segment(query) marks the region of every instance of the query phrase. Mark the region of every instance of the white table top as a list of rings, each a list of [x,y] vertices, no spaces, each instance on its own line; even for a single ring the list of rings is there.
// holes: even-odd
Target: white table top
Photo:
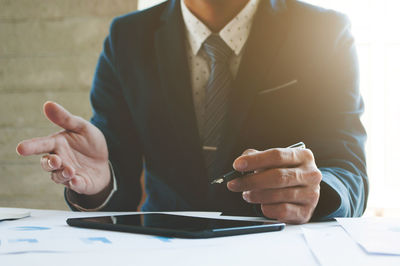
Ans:
[[[283,231],[207,239],[187,239],[165,238],[153,236],[69,227],[65,222],[67,218],[105,215],[105,213],[84,213],[61,211],[37,210],[29,210],[32,216],[18,220],[0,222],[0,265],[54,265],[58,266],[67,265],[93,265],[97,266],[106,265],[206,265],[313,265],[328,264],[339,262],[343,265],[362,265],[366,262],[371,265],[400,265],[400,256],[374,256],[366,254],[346,233],[337,222],[314,223],[298,226],[289,225]],[[328,252],[312,251],[303,234],[303,228],[320,232],[332,232]],[[218,213],[197,213],[201,216],[214,216]],[[342,242],[348,243],[345,250],[341,250]],[[335,241],[340,244],[332,246]],[[118,213],[106,213],[113,215]],[[8,209],[0,208],[3,211]],[[339,259],[343,255],[343,260]]]

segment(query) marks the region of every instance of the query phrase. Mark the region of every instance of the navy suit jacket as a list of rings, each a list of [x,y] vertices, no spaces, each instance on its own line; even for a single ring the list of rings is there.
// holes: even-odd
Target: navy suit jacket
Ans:
[[[291,0],[261,0],[229,100],[229,111],[224,125],[223,142],[218,152],[218,167],[213,170],[215,176],[231,170],[233,161],[247,148],[262,150],[274,147],[284,147],[303,140],[313,152],[318,166],[323,175],[320,200],[313,219],[327,219],[338,216],[360,216],[365,209],[368,192],[368,185],[365,166],[364,143],[366,135],[360,120],[363,109],[363,103],[358,90],[358,67],[353,39],[349,31],[349,23],[345,16],[334,12]],[[114,168],[119,189],[105,207],[104,211],[135,211],[141,198],[140,173],[145,169],[145,185],[147,199],[142,209],[146,211],[197,210],[219,211],[245,215],[255,215],[253,206],[242,199],[241,194],[228,191],[225,185],[209,185],[195,116],[185,42],[184,25],[178,0],[171,0],[155,7],[116,18],[113,22],[98,63],[91,93],[93,112],[91,122],[104,133],[108,146],[110,160]],[[298,81],[289,86],[279,86],[294,80]]]

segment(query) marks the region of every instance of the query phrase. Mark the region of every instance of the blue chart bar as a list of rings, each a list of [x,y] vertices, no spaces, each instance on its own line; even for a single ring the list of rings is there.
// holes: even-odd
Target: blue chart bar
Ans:
[[[171,242],[171,238],[167,237],[159,236],[153,236],[153,238],[157,239],[163,242],[167,242],[165,243]]]
[[[11,228],[11,230],[20,231],[36,231],[48,230],[52,229],[48,227],[34,226],[18,226],[20,227]]]
[[[109,244],[113,243],[111,241],[104,237],[91,237],[87,238],[83,238],[81,239],[84,243],[91,244],[98,242],[97,243]]]
[[[38,243],[38,240],[36,239],[11,239],[10,238],[9,243],[30,243],[30,244],[34,243]]]

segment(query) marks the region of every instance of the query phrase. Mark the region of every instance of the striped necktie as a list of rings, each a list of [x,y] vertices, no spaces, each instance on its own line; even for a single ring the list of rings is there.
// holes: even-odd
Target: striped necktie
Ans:
[[[232,57],[233,52],[227,44],[217,35],[212,35],[204,42],[203,47],[211,62],[211,66],[210,77],[207,84],[206,89],[205,116],[202,132],[206,166],[210,178],[212,173],[216,159],[216,152],[215,150],[219,148],[221,141],[221,137],[223,122],[227,112],[228,96],[230,92],[233,79],[230,67],[230,60]]]

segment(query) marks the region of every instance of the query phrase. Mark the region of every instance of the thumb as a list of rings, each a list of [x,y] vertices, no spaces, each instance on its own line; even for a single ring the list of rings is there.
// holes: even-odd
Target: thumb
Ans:
[[[84,119],[77,116],[73,115],[69,112],[63,107],[55,102],[47,101],[44,105],[43,107],[45,115],[51,122],[67,130],[72,131],[79,133],[80,132],[85,128],[87,121],[84,120]]]

